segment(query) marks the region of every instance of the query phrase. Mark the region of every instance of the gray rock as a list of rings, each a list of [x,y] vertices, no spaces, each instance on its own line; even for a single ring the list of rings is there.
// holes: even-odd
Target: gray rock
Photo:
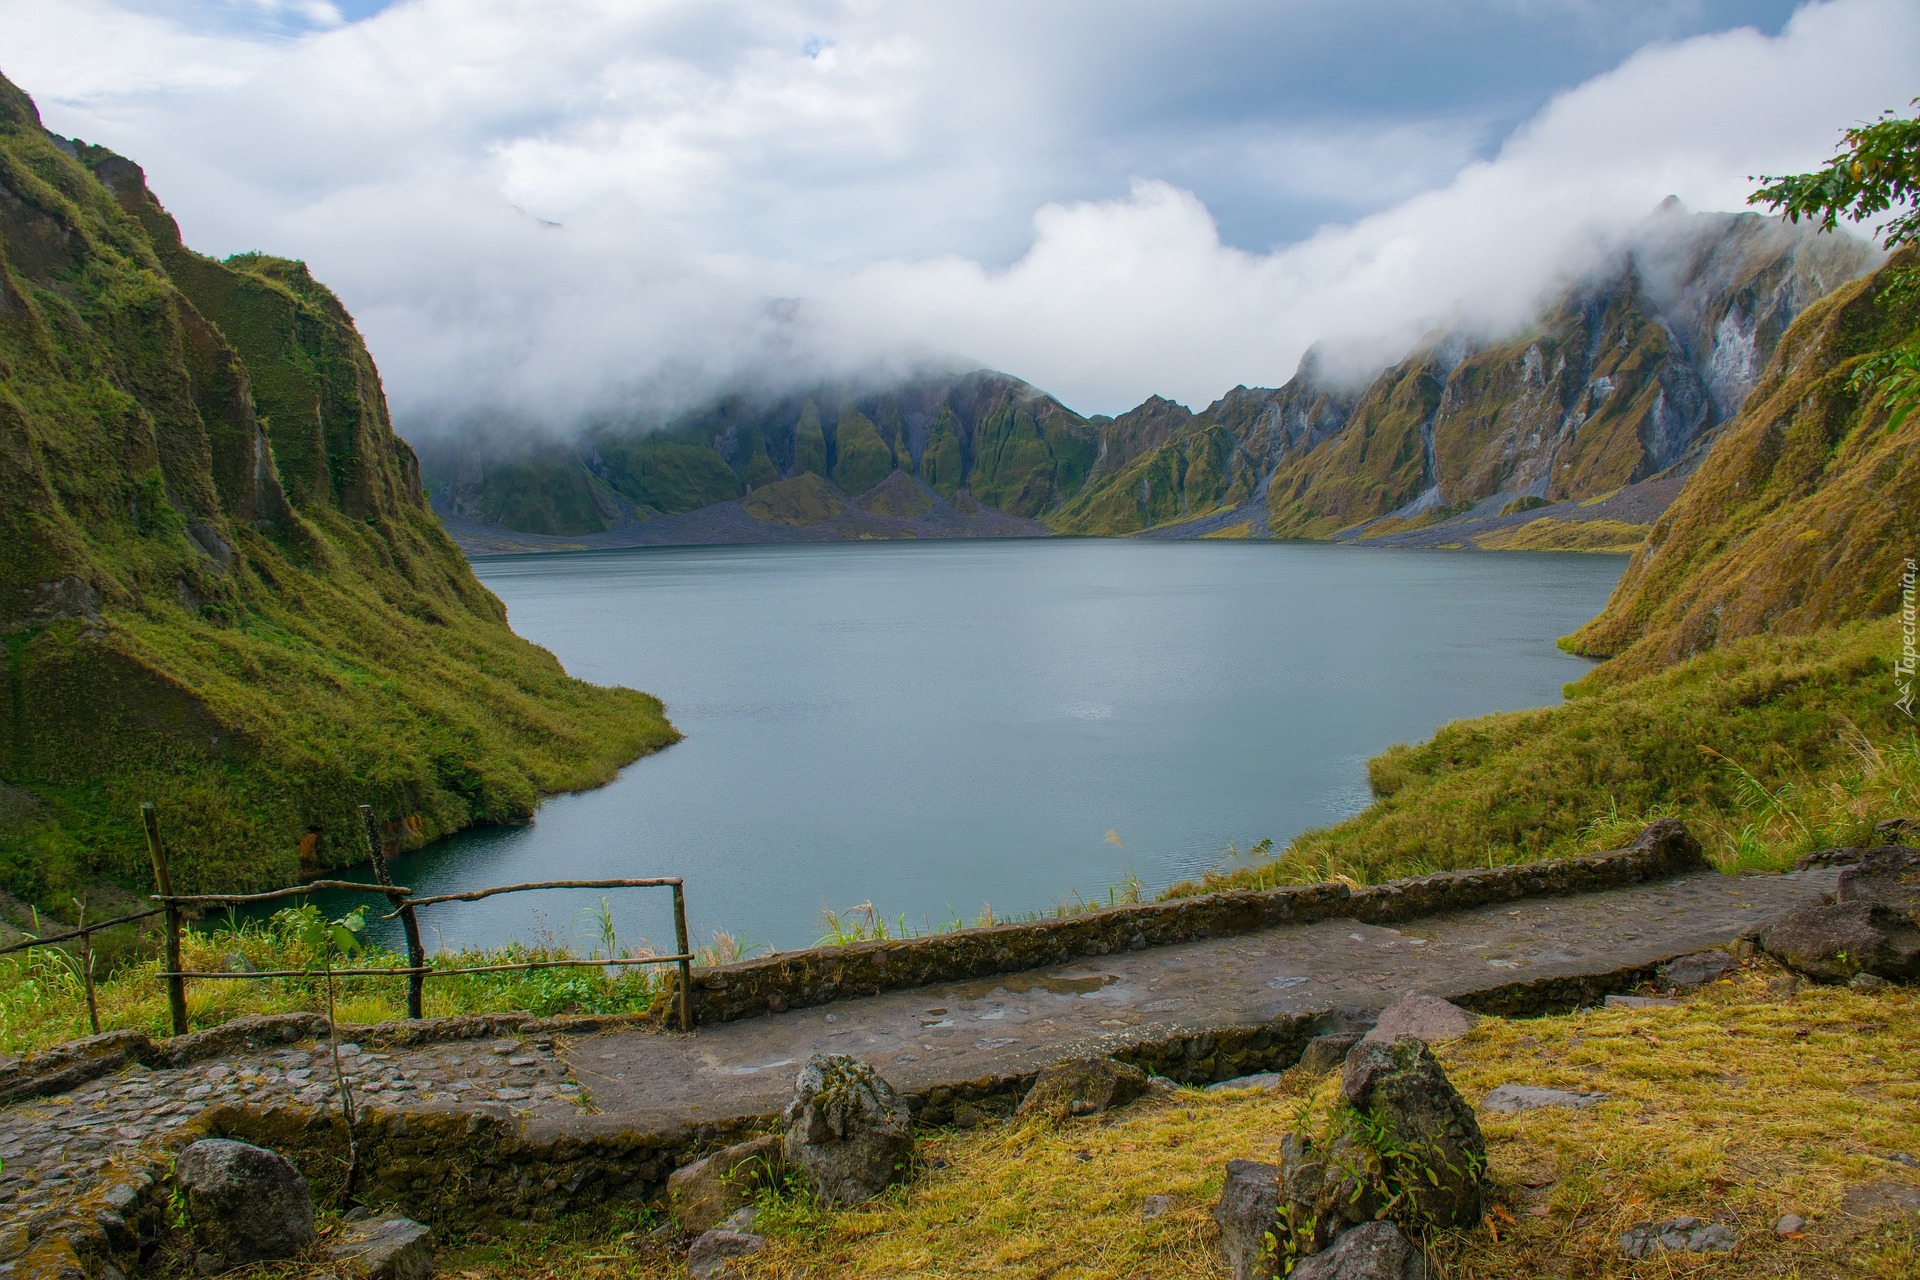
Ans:
[[[1405,1211],[1412,1220],[1448,1227],[1477,1227],[1484,1215],[1487,1154],[1475,1113],[1456,1090],[1424,1043],[1413,1036],[1402,1036],[1387,1045],[1367,1038],[1349,1055],[1343,1071],[1342,1093],[1346,1102],[1382,1126],[1398,1154],[1388,1172],[1405,1194]]]
[[[1206,1092],[1220,1092],[1257,1089],[1271,1089],[1280,1084],[1282,1078],[1279,1073],[1263,1072],[1218,1082],[1206,1086]]]
[[[1276,1231],[1276,1214],[1279,1201],[1279,1169],[1269,1164],[1245,1160],[1227,1161],[1226,1177],[1212,1215],[1220,1228],[1222,1251],[1233,1280],[1265,1280],[1273,1274],[1273,1256],[1267,1238]]]
[[[1020,1117],[1045,1116],[1055,1120],[1094,1114],[1132,1102],[1146,1090],[1147,1077],[1140,1069],[1105,1057],[1088,1057],[1050,1065],[1041,1071],[1015,1114]]]
[[[1311,1075],[1322,1076],[1341,1065],[1352,1048],[1361,1040],[1363,1033],[1358,1031],[1344,1031],[1317,1035],[1306,1044],[1298,1065]]]
[[[670,1210],[685,1232],[699,1233],[718,1226],[725,1218],[750,1201],[758,1190],[776,1185],[785,1163],[781,1136],[767,1135],[724,1148],[674,1171],[667,1179],[667,1197]]]
[[[1872,973],[1862,972],[1854,975],[1847,984],[1850,988],[1863,991],[1874,991],[1886,989],[1894,986],[1888,980]]]
[[[1426,1280],[1427,1270],[1423,1253],[1392,1222],[1372,1221],[1347,1230],[1325,1251],[1300,1261],[1290,1273],[1289,1280]]]
[[[1799,857],[1794,864],[1794,871],[1852,865],[1859,861],[1865,851],[1860,847],[1834,847],[1810,852]]]
[[[1846,1217],[1870,1221],[1895,1222],[1920,1219],[1920,1188],[1907,1183],[1890,1180],[1882,1180],[1847,1188],[1843,1192],[1838,1211]]]
[[[1835,901],[1839,903],[1867,902],[1911,911],[1920,906],[1920,850],[1896,845],[1883,845],[1868,849],[1858,862],[1840,872],[1835,891]]]
[[[1775,1223],[1774,1230],[1776,1235],[1785,1238],[1804,1231],[1807,1224],[1805,1219],[1797,1214],[1789,1213],[1781,1216]]]
[[[408,1218],[392,1215],[372,1218],[349,1224],[327,1244],[326,1255],[330,1261],[339,1265],[345,1274],[370,1280],[428,1280],[432,1273],[434,1256],[430,1228]]]
[[[202,1139],[189,1145],[176,1162],[175,1177],[184,1194],[187,1210],[198,1236],[223,1267],[294,1257],[316,1238],[313,1201],[309,1185],[292,1162],[278,1153],[244,1143],[222,1139]]]
[[[1342,1232],[1378,1217],[1385,1206],[1387,1170],[1374,1150],[1348,1132],[1340,1132],[1324,1143],[1304,1134],[1290,1134],[1283,1139],[1280,1184],[1282,1232],[1286,1250],[1295,1255],[1313,1255],[1328,1247]]]
[[[1166,1215],[1173,1207],[1174,1199],[1171,1195],[1157,1194],[1144,1197],[1140,1216],[1147,1220],[1156,1220]]]
[[[1659,972],[1662,985],[1677,989],[1694,989],[1720,979],[1735,968],[1735,960],[1727,952],[1715,949],[1682,956],[1660,967]]]
[[[1865,900],[1817,905],[1793,913],[1769,926],[1761,935],[1760,946],[1790,968],[1809,977],[1828,982],[1845,982],[1864,971],[1889,980],[1909,980],[1920,976],[1920,930],[1907,910]]]
[[[859,1203],[878,1195],[887,1185],[906,1176],[913,1150],[909,1110],[897,1093],[871,1066],[845,1055],[814,1053],[798,1075],[794,1097],[784,1112],[784,1153],[787,1165],[805,1172],[822,1204],[830,1206]]]
[[[717,1280],[734,1272],[731,1260],[760,1252],[766,1246],[764,1237],[750,1233],[716,1229],[703,1233],[691,1244],[687,1257],[688,1276],[695,1280]]]
[[[1509,1114],[1544,1108],[1586,1109],[1599,1104],[1609,1096],[1605,1092],[1583,1093],[1542,1087],[1507,1084],[1496,1087],[1485,1095],[1480,1106],[1480,1110],[1502,1114]]]
[[[757,1208],[750,1205],[736,1210],[721,1223],[718,1229],[740,1233],[753,1233],[757,1225]]]
[[[1429,1044],[1440,1043],[1466,1035],[1478,1021],[1478,1016],[1443,999],[1422,994],[1408,994],[1382,1010],[1375,1025],[1364,1037],[1365,1042],[1390,1044],[1400,1036],[1410,1036]]]
[[[1737,1235],[1730,1227],[1720,1224],[1707,1224],[1692,1216],[1681,1216],[1663,1223],[1647,1223],[1636,1225],[1619,1238],[1619,1249],[1623,1256],[1634,1259],[1644,1259],[1664,1251],[1701,1253],[1731,1251],[1737,1243]]]
[[[1654,1008],[1677,1007],[1680,1002],[1671,998],[1641,996],[1618,994],[1610,994],[1605,997],[1604,1006],[1611,1008]]]

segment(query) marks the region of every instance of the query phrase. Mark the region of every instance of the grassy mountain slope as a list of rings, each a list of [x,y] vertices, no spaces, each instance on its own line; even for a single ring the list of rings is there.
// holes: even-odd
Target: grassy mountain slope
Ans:
[[[0,725],[0,879],[17,894],[53,901],[102,874],[144,883],[146,858],[134,813],[140,799],[156,800],[186,884],[254,887],[357,856],[352,806],[369,801],[416,843],[476,822],[527,817],[540,792],[591,785],[676,736],[651,697],[571,680],[550,655],[511,634],[500,603],[476,581],[424,502],[413,452],[392,434],[376,371],[344,308],[298,263],[249,254],[221,263],[190,253],[130,161],[46,134],[27,96],[0,80],[0,607],[5,693]]]
[[[1344,823],[1302,834],[1273,861],[1174,888],[1177,895],[1216,885],[1313,881],[1337,873],[1367,880],[1610,848],[1647,818],[1670,813],[1688,820],[1726,869],[1777,868],[1812,848],[1869,841],[1878,820],[1911,816],[1920,785],[1920,743],[1911,714],[1896,702],[1901,574],[1920,533],[1920,413],[1892,428],[1884,392],[1859,393],[1849,383],[1862,360],[1907,341],[1920,323],[1920,302],[1883,303],[1883,274],[1920,256],[1904,253],[1876,275],[1845,285],[1803,312],[1784,333],[1739,416],[1724,430],[1635,558],[1605,611],[1568,642],[1586,653],[1616,655],[1569,689],[1565,705],[1454,722],[1420,746],[1397,745],[1369,763],[1376,803]]]
[[[1888,269],[1917,261],[1911,250],[1875,275],[1844,286],[1809,309],[1788,331],[1761,384],[1634,558],[1604,612],[1572,637],[1569,646],[1584,655],[1613,657],[1595,680],[1615,680],[1654,669],[1739,637],[1758,634],[1803,634],[1856,619],[1889,614],[1899,606],[1902,571],[1920,543],[1920,423],[1913,418],[1891,431],[1886,397],[1853,389],[1849,380],[1863,359],[1898,343],[1920,326],[1920,303],[1881,304],[1881,283]]]

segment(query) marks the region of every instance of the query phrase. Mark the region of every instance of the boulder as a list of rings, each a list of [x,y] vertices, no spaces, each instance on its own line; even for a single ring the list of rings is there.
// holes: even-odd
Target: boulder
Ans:
[[[1465,1035],[1478,1022],[1478,1016],[1443,999],[1427,995],[1408,994],[1382,1010],[1375,1025],[1364,1037],[1365,1042],[1390,1044],[1401,1036],[1410,1036],[1429,1044],[1441,1043]]]
[[[1272,1089],[1281,1083],[1283,1077],[1277,1072],[1263,1072],[1217,1082],[1206,1086],[1206,1092],[1219,1092]]]
[[[1289,1280],[1426,1280],[1427,1272],[1423,1251],[1411,1242],[1393,1222],[1371,1221],[1347,1230],[1325,1251],[1300,1261],[1289,1274]]]
[[[765,1237],[747,1232],[717,1229],[704,1232],[690,1246],[687,1257],[687,1271],[691,1280],[717,1280],[734,1272],[731,1260],[760,1252],[765,1246]]]
[[[1661,966],[1658,971],[1661,985],[1672,989],[1691,990],[1720,979],[1735,968],[1734,958],[1725,951],[1715,949],[1681,956]]]
[[[1226,1177],[1212,1216],[1220,1228],[1222,1250],[1233,1280],[1264,1280],[1273,1275],[1273,1250],[1267,1239],[1276,1232],[1276,1214],[1279,1201],[1279,1169],[1272,1165],[1248,1160],[1229,1160],[1226,1167]]]
[[[187,1212],[203,1245],[224,1267],[289,1258],[301,1253],[316,1237],[313,1201],[309,1184],[290,1160],[278,1153],[241,1142],[223,1139],[202,1139],[189,1145],[177,1160],[174,1176],[184,1196]]]
[[[1280,1183],[1282,1233],[1286,1250],[1293,1255],[1313,1255],[1330,1246],[1346,1230],[1378,1217],[1386,1206],[1387,1170],[1375,1150],[1349,1129],[1320,1139],[1296,1133],[1283,1138]]]
[[[1485,1095],[1480,1106],[1481,1110],[1501,1114],[1510,1114],[1545,1108],[1585,1109],[1597,1105],[1610,1095],[1601,1092],[1583,1093],[1543,1087],[1507,1084],[1498,1086]]]
[[[1818,905],[1795,912],[1768,926],[1759,939],[1762,948],[1796,972],[1827,982],[1847,982],[1862,971],[1890,980],[1905,981],[1920,977],[1920,928],[1906,909],[1869,901],[1852,901]]]
[[[1050,1065],[1041,1071],[1015,1115],[1021,1118],[1040,1116],[1056,1119],[1093,1114],[1124,1105],[1137,1099],[1146,1089],[1147,1077],[1139,1068],[1104,1057],[1089,1057]]]
[[[1445,1227],[1476,1227],[1484,1217],[1486,1148],[1473,1110],[1460,1095],[1424,1043],[1413,1036],[1402,1036],[1388,1044],[1366,1039],[1348,1057],[1342,1075],[1342,1095],[1347,1104],[1367,1116],[1383,1130],[1393,1154],[1386,1173],[1404,1198],[1395,1215]]]
[[[327,1243],[326,1256],[342,1274],[366,1280],[430,1280],[434,1258],[430,1229],[421,1223],[395,1214],[348,1223]]]
[[[751,1200],[758,1190],[776,1185],[784,1166],[783,1140],[779,1135],[767,1135],[724,1148],[675,1171],[667,1179],[667,1197],[670,1211],[683,1230],[696,1234],[714,1228]]]
[[[784,1112],[784,1155],[788,1167],[805,1171],[821,1204],[830,1206],[859,1203],[878,1195],[887,1185],[906,1176],[913,1149],[909,1110],[897,1093],[871,1066],[845,1055],[814,1053],[798,1075],[794,1096]]]
[[[1839,903],[1865,902],[1903,909],[1911,913],[1920,906],[1920,850],[1896,845],[1884,845],[1868,849],[1858,862],[1841,871],[1835,890],[1835,901]]]
[[[1671,998],[1622,994],[1607,994],[1604,999],[1604,1006],[1610,1008],[1625,1008],[1634,1009],[1679,1007],[1680,1001]]]
[[[1309,1040],[1303,1051],[1298,1065],[1311,1075],[1323,1076],[1341,1065],[1350,1051],[1361,1040],[1363,1032],[1348,1031],[1318,1035]]]

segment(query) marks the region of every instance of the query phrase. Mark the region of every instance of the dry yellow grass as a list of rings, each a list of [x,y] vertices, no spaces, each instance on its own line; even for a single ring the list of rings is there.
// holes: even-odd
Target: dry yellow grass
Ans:
[[[1920,1157],[1920,992],[1808,988],[1790,992],[1777,968],[1756,964],[1671,1009],[1603,1010],[1532,1020],[1486,1020],[1468,1037],[1439,1050],[1450,1074],[1470,1101],[1506,1082],[1606,1091],[1611,1098],[1594,1110],[1483,1117],[1496,1193],[1489,1226],[1428,1239],[1434,1280],[1619,1277],[1920,1277],[1914,1221],[1890,1226],[1845,1217],[1840,1204],[1847,1187],[1887,1181],[1920,1184],[1920,1172],[1889,1157]],[[1277,1159],[1280,1140],[1304,1109],[1325,1104],[1333,1085],[1290,1075],[1280,1091],[1211,1094],[1184,1089],[1093,1120],[932,1136],[921,1147],[927,1171],[884,1203],[833,1214],[780,1210],[769,1249],[741,1270],[755,1280],[837,1277],[991,1277],[997,1280],[1172,1280],[1223,1275],[1209,1213],[1226,1158]],[[644,1218],[616,1228],[601,1214],[535,1233],[455,1248],[442,1257],[447,1273],[473,1277],[597,1277],[643,1280],[682,1276],[683,1241],[649,1235]],[[1734,1226],[1741,1242],[1732,1254],[1622,1259],[1615,1241],[1628,1226],[1685,1214]],[[1802,1239],[1777,1239],[1772,1224],[1789,1211],[1811,1222]],[[1170,1194],[1175,1206],[1157,1221],[1141,1217],[1144,1197]]]

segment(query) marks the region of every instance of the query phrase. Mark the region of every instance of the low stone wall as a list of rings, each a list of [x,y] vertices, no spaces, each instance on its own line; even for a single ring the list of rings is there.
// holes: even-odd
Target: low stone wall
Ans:
[[[1338,917],[1383,924],[1528,897],[1583,893],[1677,875],[1707,866],[1700,845],[1679,821],[1667,818],[1648,827],[1624,850],[1528,864],[1434,874],[1353,890],[1337,882],[1257,891],[1228,891],[1172,901],[1104,908],[1059,919],[968,929],[916,939],[875,941],[792,952],[694,971],[691,1001],[695,1022],[722,1022],[899,990],[1063,964],[1085,958]],[[669,997],[656,1006],[662,1019],[676,1007],[669,974]]]

